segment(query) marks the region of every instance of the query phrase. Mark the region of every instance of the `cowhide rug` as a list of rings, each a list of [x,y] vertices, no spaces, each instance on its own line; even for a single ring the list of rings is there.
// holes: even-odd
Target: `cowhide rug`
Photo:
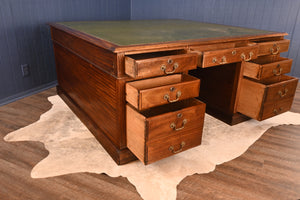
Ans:
[[[230,126],[208,115],[205,116],[205,122],[202,145],[149,165],[145,167],[139,160],[122,166],[115,165],[115,163],[93,136],[58,96],[53,96],[48,99],[53,105],[49,111],[43,114],[37,122],[6,135],[4,139],[9,142],[16,141],[38,141],[44,143],[45,147],[49,152],[49,155],[41,161],[32,169],[31,176],[34,178],[41,178],[55,176],[72,173],[82,172],[105,173],[112,177],[116,177],[120,176],[127,177],[130,182],[134,184],[141,197],[146,200],[176,200],[176,187],[179,182],[188,175],[206,173],[213,171],[217,165],[231,160],[241,155],[270,127],[285,124],[289,124],[300,125],[300,114],[288,112],[261,122],[253,120],[247,121],[234,126]]]

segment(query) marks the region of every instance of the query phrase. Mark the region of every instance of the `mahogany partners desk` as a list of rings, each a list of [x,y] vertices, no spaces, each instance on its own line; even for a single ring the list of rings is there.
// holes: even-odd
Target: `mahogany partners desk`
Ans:
[[[145,165],[201,144],[204,115],[205,111],[231,125],[253,118],[257,120],[263,120],[289,110],[292,104],[298,80],[283,74],[290,72],[292,63],[291,59],[280,57],[280,53],[288,50],[290,41],[283,38],[287,33],[283,33],[181,20],[143,20],[139,21],[102,21],[50,23],[55,55],[58,81],[58,93],[88,128],[111,156],[117,164],[124,164],[139,158]]]

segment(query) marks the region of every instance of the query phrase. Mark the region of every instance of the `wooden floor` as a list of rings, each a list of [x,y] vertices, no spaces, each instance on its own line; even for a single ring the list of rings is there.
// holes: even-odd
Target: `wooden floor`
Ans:
[[[55,89],[51,89],[32,96],[1,107],[0,109],[0,200],[103,200],[130,200],[141,199],[134,186],[129,183],[127,179],[122,177],[116,178],[112,178],[104,174],[80,173],[49,178],[39,179],[32,179],[30,176],[30,171],[35,164],[48,155],[42,143],[34,142],[18,142],[8,143],[3,141],[3,137],[8,133],[32,123],[38,120],[40,115],[50,109],[51,105],[47,100],[47,97],[56,94]],[[300,126],[286,125],[270,129],[241,156],[231,161],[218,166],[215,171],[208,174],[196,175],[186,177],[177,187],[177,199],[198,200],[222,199],[223,200],[231,199],[276,200],[295,200],[300,199]],[[298,86],[297,92],[292,111],[300,113],[300,86]]]

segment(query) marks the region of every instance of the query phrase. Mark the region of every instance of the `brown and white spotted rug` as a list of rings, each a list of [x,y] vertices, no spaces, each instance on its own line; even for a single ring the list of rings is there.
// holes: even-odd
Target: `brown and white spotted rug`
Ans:
[[[16,141],[38,141],[44,143],[45,147],[49,152],[49,155],[38,163],[32,170],[31,174],[32,178],[42,178],[62,175],[65,174],[82,172],[105,173],[112,177],[116,177],[120,176],[127,177],[130,182],[135,185],[139,193],[144,200],[176,200],[176,187],[178,183],[188,175],[206,173],[213,171],[217,165],[231,160],[243,154],[265,131],[273,126],[288,124],[300,125],[300,114],[296,113],[288,112],[264,121],[260,122],[253,120],[247,121],[234,126],[230,126],[208,115],[205,116],[205,122],[202,145],[149,165],[145,167],[141,162],[137,161],[121,166],[116,165],[111,158],[88,130],[58,96],[53,96],[48,99],[53,105],[51,109],[40,117],[40,120],[28,126],[7,134],[4,139],[9,142]]]

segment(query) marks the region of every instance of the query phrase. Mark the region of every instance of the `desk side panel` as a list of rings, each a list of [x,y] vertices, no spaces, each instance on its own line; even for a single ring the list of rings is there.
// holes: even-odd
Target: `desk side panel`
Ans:
[[[117,79],[103,71],[89,62],[81,58],[60,45],[54,42],[54,47],[56,62],[58,82],[60,87],[89,117],[101,130],[119,149],[125,147],[126,145],[125,137],[122,135],[121,126],[118,115],[119,107],[118,109],[119,104],[117,92]],[[100,140],[98,135],[94,134],[97,139]]]
[[[77,37],[72,34],[76,34],[76,31],[69,33],[59,29],[52,27],[51,29],[52,39],[57,43],[83,58],[83,59],[87,60],[94,65],[110,74],[116,75],[116,70],[117,70],[114,63],[114,58],[112,52],[110,51],[95,45],[79,37]]]

